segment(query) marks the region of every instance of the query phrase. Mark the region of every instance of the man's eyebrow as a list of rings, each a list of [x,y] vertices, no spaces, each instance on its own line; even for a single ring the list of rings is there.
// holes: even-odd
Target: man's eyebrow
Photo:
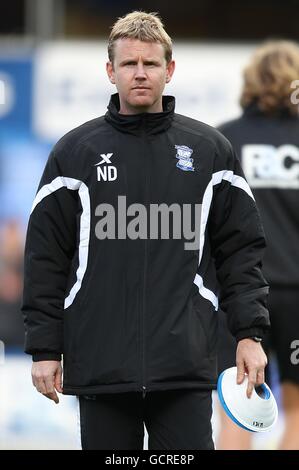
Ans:
[[[120,63],[121,64],[128,62],[135,62],[138,60],[135,58],[127,58],[123,59]]]
[[[138,60],[135,56],[135,58],[131,57],[132,58],[127,58],[122,60],[120,63],[120,65],[122,65],[128,62],[138,62]],[[142,61],[145,63],[160,63],[159,59],[151,58],[146,58]]]
[[[160,63],[160,60],[158,59],[152,58],[148,58],[143,61],[145,62],[156,63]]]

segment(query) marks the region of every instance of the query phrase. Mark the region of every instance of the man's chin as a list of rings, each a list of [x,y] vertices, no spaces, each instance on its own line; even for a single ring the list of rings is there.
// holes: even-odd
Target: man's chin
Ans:
[[[151,107],[153,104],[153,100],[148,98],[149,97],[141,96],[139,97],[134,98],[136,99],[131,100],[130,105],[133,107],[139,107],[144,108]]]
[[[140,100],[132,100],[129,104],[131,108],[132,109],[133,109],[138,113],[145,112],[149,112],[153,106],[153,104],[152,100],[144,100],[138,99]]]

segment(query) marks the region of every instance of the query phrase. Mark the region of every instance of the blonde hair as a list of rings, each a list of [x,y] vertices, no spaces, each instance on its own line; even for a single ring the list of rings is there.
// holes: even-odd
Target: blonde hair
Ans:
[[[109,59],[113,64],[114,56],[114,46],[116,41],[121,38],[127,38],[138,39],[145,42],[157,42],[163,45],[165,52],[165,59],[168,64],[172,58],[172,41],[170,37],[166,32],[163,24],[157,13],[148,13],[141,11],[134,11],[118,19],[114,25],[110,34],[108,44],[108,55]]]
[[[251,61],[244,71],[244,83],[242,93],[240,99],[240,104],[244,108],[255,102],[260,110],[267,114],[275,114],[281,111],[286,111],[292,115],[298,115],[298,106],[292,103],[290,95],[292,94],[291,84],[294,80],[299,79],[299,48],[296,43],[289,41],[268,41],[258,48],[252,57]]]

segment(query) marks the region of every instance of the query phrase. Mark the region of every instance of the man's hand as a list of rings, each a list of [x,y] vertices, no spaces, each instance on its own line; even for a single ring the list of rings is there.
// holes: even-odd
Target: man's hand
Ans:
[[[245,377],[246,372],[248,376],[247,397],[250,398],[255,385],[260,385],[264,383],[264,370],[267,364],[267,358],[261,345],[261,344],[249,338],[244,339],[239,341],[236,354],[237,376],[237,383],[240,384],[242,383]]]
[[[53,361],[45,361],[33,362],[32,369],[32,381],[37,390],[48,398],[52,400],[57,404],[59,403],[59,399],[56,391],[62,393],[62,371],[61,362],[52,360]]]

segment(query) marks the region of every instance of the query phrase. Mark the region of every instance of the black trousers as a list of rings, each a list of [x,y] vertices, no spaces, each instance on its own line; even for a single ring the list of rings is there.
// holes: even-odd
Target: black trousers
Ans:
[[[212,404],[211,391],[193,390],[169,390],[148,392],[144,398],[140,392],[115,393],[81,396],[79,398],[81,442],[83,450],[143,450],[144,423],[148,433],[148,449],[163,450],[182,450],[186,449],[201,450],[214,449],[211,421],[212,411]]]

